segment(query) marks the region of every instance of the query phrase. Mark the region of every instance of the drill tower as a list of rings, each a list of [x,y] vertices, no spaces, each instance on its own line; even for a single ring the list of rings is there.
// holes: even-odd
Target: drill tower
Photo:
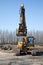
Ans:
[[[20,9],[20,22],[18,30],[16,30],[16,35],[19,36],[26,36],[27,35],[27,31],[25,19],[25,11],[24,4],[21,4]]]

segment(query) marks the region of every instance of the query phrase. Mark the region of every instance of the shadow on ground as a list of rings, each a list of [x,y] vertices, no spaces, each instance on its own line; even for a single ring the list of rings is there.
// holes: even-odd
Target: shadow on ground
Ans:
[[[37,53],[32,55],[34,56],[43,56],[43,52],[36,52]],[[31,55],[30,51],[29,53],[26,54]]]
[[[22,53],[24,54],[19,54],[18,56],[30,55],[35,56],[43,56],[43,52],[35,52],[37,53],[32,55],[31,52],[26,53],[28,54]]]
[[[43,52],[38,52],[37,51],[36,56],[43,56]]]

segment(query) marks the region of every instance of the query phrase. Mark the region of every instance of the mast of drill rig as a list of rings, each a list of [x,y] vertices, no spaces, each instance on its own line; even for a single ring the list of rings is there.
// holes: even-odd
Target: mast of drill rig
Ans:
[[[24,4],[21,4],[20,9],[20,22],[18,30],[16,31],[16,35],[19,36],[27,36],[27,31],[25,18],[25,11]]]

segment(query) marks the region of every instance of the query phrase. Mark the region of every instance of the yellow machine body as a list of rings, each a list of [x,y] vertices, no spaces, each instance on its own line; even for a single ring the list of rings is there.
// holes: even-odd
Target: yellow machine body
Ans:
[[[31,37],[30,36],[28,40],[27,39],[26,37],[23,37],[23,41],[21,41],[19,42],[18,40],[18,45],[17,46],[20,50],[22,48],[23,44],[26,45],[26,49],[33,49],[34,48],[34,39],[35,38]],[[27,41],[31,38],[33,39],[32,42],[32,44],[28,44],[30,43]],[[31,41],[31,40],[30,40],[30,41]]]
[[[22,46],[23,42],[18,42],[17,48],[22,48]]]
[[[23,36],[22,39],[22,41],[18,41],[17,47],[20,48],[22,48],[22,45],[25,44],[26,44],[26,39],[27,41],[26,36]],[[19,37],[19,39],[20,39],[20,38]]]

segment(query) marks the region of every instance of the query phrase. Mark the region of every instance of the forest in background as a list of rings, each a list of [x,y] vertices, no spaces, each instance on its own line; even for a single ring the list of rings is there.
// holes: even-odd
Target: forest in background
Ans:
[[[10,33],[8,30],[4,31],[0,30],[0,43],[12,43],[16,44],[17,42],[17,38],[15,30],[14,32],[10,31]],[[35,40],[35,43],[38,44],[43,44],[43,31],[28,31],[27,36],[34,36]]]

